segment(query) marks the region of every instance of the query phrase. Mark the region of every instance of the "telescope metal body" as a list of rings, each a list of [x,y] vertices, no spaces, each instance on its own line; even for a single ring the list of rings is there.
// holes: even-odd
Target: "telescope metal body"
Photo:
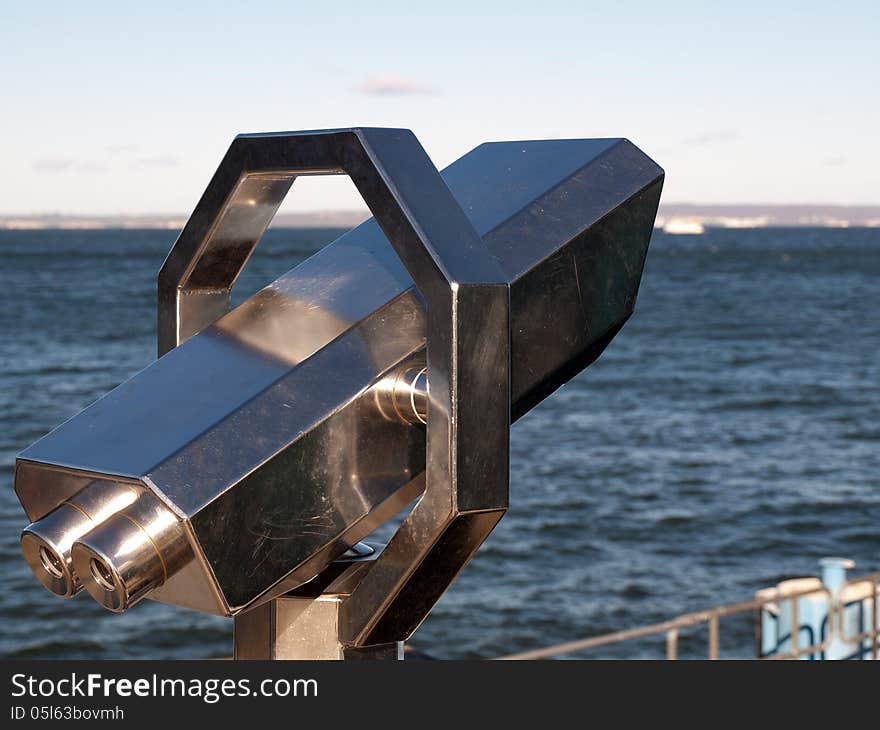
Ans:
[[[347,551],[412,501],[419,499],[381,554],[360,557],[332,611],[339,647],[394,646],[413,632],[506,511],[508,502],[509,426],[599,356],[633,311],[663,181],[663,170],[628,141],[619,139],[488,143],[482,144],[439,174],[413,135],[406,130],[352,129],[237,136],[159,273],[159,359],[18,455],[15,490],[31,522],[22,535],[23,550],[37,577],[55,594],[70,597],[83,587],[110,610],[122,611],[144,597],[220,615],[251,615],[290,591],[312,598]],[[374,215],[229,312],[230,289],[297,175],[349,174]]]

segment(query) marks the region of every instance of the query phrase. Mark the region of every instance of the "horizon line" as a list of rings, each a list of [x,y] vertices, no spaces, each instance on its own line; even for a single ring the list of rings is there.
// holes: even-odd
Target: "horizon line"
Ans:
[[[855,227],[880,228],[880,205],[825,203],[712,203],[671,202],[660,204],[654,226],[672,232],[694,232],[705,227],[724,228],[802,227]],[[0,230],[27,230],[182,229],[190,216],[183,213],[74,214],[53,212],[52,213],[0,214]],[[348,208],[282,212],[277,215],[270,226],[276,228],[351,228],[370,218],[370,211],[364,206],[356,209]]]

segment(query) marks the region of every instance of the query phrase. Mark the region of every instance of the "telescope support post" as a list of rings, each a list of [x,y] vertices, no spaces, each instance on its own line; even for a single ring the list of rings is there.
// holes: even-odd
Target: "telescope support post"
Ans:
[[[335,594],[324,594],[316,598],[286,594],[234,618],[234,658],[250,660],[355,660],[370,659],[403,660],[404,641],[391,642],[370,646],[356,647],[346,646],[340,641],[339,628],[340,607],[347,596]]]
[[[346,556],[334,562],[315,580],[297,589],[236,616],[234,620],[234,658],[250,660],[360,660],[364,659],[403,660],[404,641],[393,641],[355,647],[343,643],[340,629],[341,607],[382,551],[359,542]]]

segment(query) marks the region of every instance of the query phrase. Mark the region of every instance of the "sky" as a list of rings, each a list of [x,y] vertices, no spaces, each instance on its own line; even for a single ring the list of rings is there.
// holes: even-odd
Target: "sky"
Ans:
[[[0,179],[0,214],[177,214],[191,211],[235,133],[363,126],[410,127],[440,169],[485,140],[627,136],[666,169],[665,202],[880,204],[880,2],[750,2],[464,2],[213,2],[0,2],[0,156],[5,173]],[[359,207],[357,193],[346,178],[300,179],[283,209],[291,212]]]

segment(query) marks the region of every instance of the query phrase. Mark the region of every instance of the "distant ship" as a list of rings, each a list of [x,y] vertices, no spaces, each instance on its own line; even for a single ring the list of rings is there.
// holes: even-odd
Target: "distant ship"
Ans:
[[[703,234],[705,230],[704,226],[699,220],[691,219],[671,218],[663,224],[663,231],[668,234],[679,235],[696,235]]]

